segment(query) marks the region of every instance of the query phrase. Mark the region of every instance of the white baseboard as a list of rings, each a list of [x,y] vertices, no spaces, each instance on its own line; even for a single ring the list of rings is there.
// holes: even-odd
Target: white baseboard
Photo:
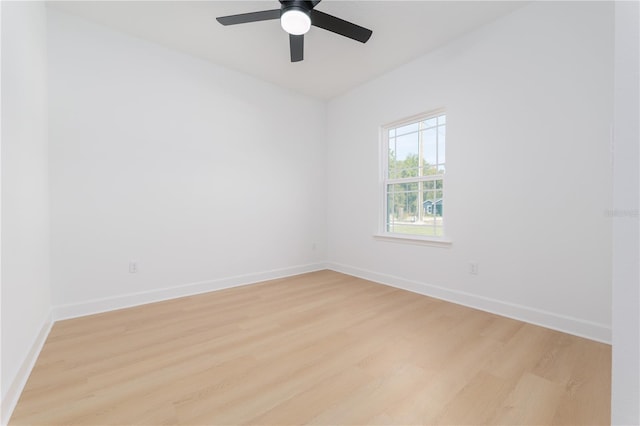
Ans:
[[[326,268],[339,272],[409,291],[477,309],[563,332],[603,343],[611,344],[611,328],[605,325],[520,305],[432,285],[350,266],[329,262]]]
[[[2,399],[1,417],[1,424],[6,425],[9,421],[25,385],[35,364],[53,325],[53,317],[51,309],[47,314],[42,323],[38,334],[33,342],[29,351],[22,363],[17,373]]]
[[[188,296],[270,280],[326,269],[326,263],[315,263],[243,275],[192,283],[155,290],[86,301],[81,303],[55,306],[53,310],[54,314],[54,321],[63,320],[141,305],[182,297]]]

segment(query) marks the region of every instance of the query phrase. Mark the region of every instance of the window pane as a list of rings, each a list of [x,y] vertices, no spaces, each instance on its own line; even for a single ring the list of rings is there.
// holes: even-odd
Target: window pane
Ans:
[[[438,125],[441,125],[446,124],[446,115],[442,115],[438,117]]]
[[[396,210],[395,201],[395,194],[391,192],[387,192],[387,210],[386,214],[387,222],[387,229],[385,229],[389,232],[394,232],[390,229],[390,225],[394,224],[395,219],[394,212]]]
[[[438,196],[441,191],[434,188],[438,182],[430,182],[416,182],[387,185],[387,211],[386,230],[389,232],[412,235],[429,236],[442,236],[442,200]]]
[[[387,195],[387,200],[388,206],[394,206],[388,213],[397,221],[412,221],[416,214],[417,207],[418,183],[414,183],[388,184]]]
[[[396,155],[399,160],[404,160],[408,157],[412,155],[417,156],[418,152],[418,133],[413,133],[411,134],[404,135],[396,138]]]
[[[442,227],[431,223],[414,224],[408,223],[393,222],[391,223],[387,223],[387,232],[399,234],[428,237],[442,237],[443,235]]]
[[[445,149],[446,129],[444,126],[440,126],[436,129],[438,129],[438,134],[437,149],[438,153],[437,157],[437,161],[440,165],[444,166],[445,160]]]
[[[424,121],[423,122],[423,128],[426,128],[435,127],[437,123],[436,118],[436,117],[428,119]]]
[[[428,170],[430,167],[428,166],[435,166],[437,163],[437,132],[436,128],[432,128],[422,132],[423,147],[424,155],[424,159]]]
[[[425,187],[423,190],[423,207],[425,218],[441,218],[443,214],[443,182],[442,179],[425,183]],[[441,219],[438,224],[441,226]]]
[[[396,156],[395,139],[391,139],[389,143],[388,156],[388,178],[397,178],[396,161]]]
[[[419,129],[419,123],[412,123],[410,124],[396,128],[396,134],[397,136],[406,134],[410,133],[414,133],[418,131]]]
[[[414,177],[418,176],[418,158],[419,138],[418,133],[404,135],[396,138],[396,145],[395,159],[393,167],[396,171],[393,177]]]

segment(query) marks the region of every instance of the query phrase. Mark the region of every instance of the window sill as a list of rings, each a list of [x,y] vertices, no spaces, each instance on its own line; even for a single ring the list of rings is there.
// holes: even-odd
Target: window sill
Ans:
[[[391,242],[407,244],[422,245],[445,248],[450,248],[453,242],[450,240],[445,238],[429,237],[424,237],[401,234],[394,234],[389,233],[385,234],[374,234],[373,238],[377,240]]]

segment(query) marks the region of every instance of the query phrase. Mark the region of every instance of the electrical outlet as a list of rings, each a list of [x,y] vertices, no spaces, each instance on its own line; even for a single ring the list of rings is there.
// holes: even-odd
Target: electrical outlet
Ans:
[[[469,273],[473,275],[477,275],[478,273],[479,267],[477,262],[470,262],[469,265]]]
[[[138,271],[138,262],[136,261],[130,261],[129,264],[129,273],[137,273]]]

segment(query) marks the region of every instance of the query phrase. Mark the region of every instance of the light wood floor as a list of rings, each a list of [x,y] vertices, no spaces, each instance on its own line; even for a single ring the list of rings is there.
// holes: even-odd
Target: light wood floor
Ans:
[[[11,424],[156,424],[224,425],[347,424],[529,424],[609,424],[610,409],[610,346],[328,271],[315,273],[55,323],[12,417]]]

